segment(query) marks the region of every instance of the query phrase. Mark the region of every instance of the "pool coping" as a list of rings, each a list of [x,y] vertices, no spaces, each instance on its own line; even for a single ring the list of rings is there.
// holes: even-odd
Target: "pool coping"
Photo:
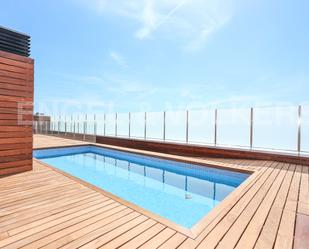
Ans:
[[[73,180],[110,198],[146,216],[155,220],[160,223],[165,225],[176,231],[195,240],[220,213],[225,211],[226,208],[236,204],[236,200],[233,198],[237,198],[242,190],[243,190],[255,180],[259,174],[259,170],[248,170],[237,168],[225,167],[217,164],[201,163],[189,158],[185,160],[180,159],[178,160],[172,157],[172,155],[166,154],[158,156],[152,154],[151,152],[145,151],[134,152],[130,149],[122,148],[121,149],[115,148],[111,148],[117,146],[109,146],[99,145],[92,143],[85,143],[85,144],[44,147],[38,148],[34,148],[34,150],[38,150],[73,147],[90,146],[102,147],[105,148],[112,149],[148,156],[188,163],[204,166],[250,174],[250,176],[244,181],[216,206],[208,213],[204,216],[191,228],[186,228],[150,211],[143,208],[131,202],[125,200],[109,192],[83,180],[50,165],[38,159],[34,158],[32,159],[36,161],[56,172],[57,172]]]

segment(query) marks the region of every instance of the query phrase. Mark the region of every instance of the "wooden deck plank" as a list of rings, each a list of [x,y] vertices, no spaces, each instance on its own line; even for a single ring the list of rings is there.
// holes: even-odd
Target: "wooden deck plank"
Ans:
[[[54,191],[54,189],[56,189],[60,187],[64,187],[70,185],[75,185],[74,182],[70,181],[71,180],[66,180],[60,185],[55,186],[54,184],[49,184],[49,181],[46,181],[46,184],[42,186],[36,186],[35,188],[29,189],[26,191],[17,192],[13,193],[10,193],[4,196],[0,196],[0,208],[4,207],[10,203],[14,202],[15,203],[21,201],[25,199],[30,199],[42,195],[43,192],[44,194],[49,191]]]
[[[49,196],[48,194],[53,195],[61,194],[61,191],[62,193],[64,186],[66,190],[73,189],[76,187],[73,183],[66,184],[68,183],[54,186],[46,191],[44,194],[32,196],[29,196],[29,198],[24,198],[16,201],[12,200],[7,201],[7,202],[0,205],[0,208],[5,209],[9,209],[10,207],[15,208],[19,206],[26,205],[32,205],[37,202],[39,202],[39,203],[43,200],[48,200]]]
[[[12,231],[12,235],[8,238],[0,241],[0,248],[18,248],[26,245],[32,242],[48,235],[56,231],[61,230],[67,227],[83,221],[89,218],[99,214],[105,211],[110,207],[105,207],[111,204],[108,200],[99,204],[92,206],[90,203],[89,207],[83,209],[76,212],[71,211],[70,213],[62,217],[53,220],[35,227],[32,227],[31,229],[20,232],[18,229]]]
[[[120,212],[118,209],[118,212],[111,215],[100,220],[97,220],[93,223],[84,227],[79,227],[79,229],[75,231],[71,232],[72,230],[68,231],[72,233],[63,234],[62,231],[59,231],[59,235],[63,236],[45,246],[42,247],[48,249],[49,248],[51,249],[61,247],[70,243],[77,239],[82,237],[95,230],[103,227],[108,225],[113,222],[126,216],[133,212],[133,210],[131,210],[123,206],[119,206]]]
[[[287,173],[288,165],[284,165],[280,172],[264,196],[260,199],[256,198],[252,201],[253,205],[248,206],[247,213],[249,213],[248,221],[242,217],[240,219],[244,225],[241,229],[239,228],[237,235],[231,231],[229,234],[235,234],[233,241],[229,244],[234,247],[237,243],[237,248],[253,248],[263,226],[268,214],[282,184]]]
[[[82,198],[86,195],[87,197],[98,196],[94,193],[90,193],[86,191],[78,189],[68,189],[61,192],[57,192],[49,198],[41,200],[38,202],[31,203],[27,205],[14,205],[9,207],[2,210],[0,217],[0,227],[3,226],[6,221],[13,219],[17,219],[21,218],[31,212],[37,212],[36,214],[40,213],[41,209],[44,213],[44,208],[48,211],[58,207],[57,205],[61,205],[66,203],[66,201],[74,201],[78,197]],[[75,194],[74,198],[71,196]],[[60,193],[63,196],[59,196]]]
[[[286,203],[281,220],[276,239],[274,248],[276,249],[283,248],[288,249],[293,247],[295,227],[296,213],[298,201],[299,190],[301,177],[302,167],[299,165],[297,165],[292,181],[291,187],[290,187]]]
[[[130,231],[137,226],[144,223],[145,222],[147,222],[146,225],[149,225],[148,221],[149,223],[150,221],[152,225],[156,222],[154,221],[149,219],[145,216],[141,215],[137,217],[133,219],[132,219],[124,224],[115,228],[102,236],[99,235],[99,236],[90,242],[85,244],[79,248],[98,248],[110,242],[116,241],[113,243],[118,244],[120,240],[115,241],[116,237],[117,238],[128,231]]]
[[[1,222],[8,219],[12,218],[14,218],[10,216],[12,215],[16,218],[17,215],[22,215],[24,211],[31,209],[36,210],[41,208],[45,206],[43,205],[47,205],[51,208],[55,206],[52,204],[57,201],[61,200],[61,196],[63,196],[63,200],[64,202],[66,197],[71,197],[70,199],[74,199],[76,196],[72,197],[73,193],[74,194],[83,196],[86,192],[88,196],[89,196],[96,193],[90,193],[84,190],[80,189],[73,188],[69,187],[71,188],[64,189],[61,191],[57,191],[54,193],[49,194],[49,198],[45,198],[34,201],[29,203],[30,204],[26,203],[25,204],[21,203],[18,205],[14,204],[8,207],[4,208],[0,214],[0,220]]]
[[[283,211],[292,180],[293,175],[295,170],[295,165],[293,165],[289,170],[283,182],[270,211],[263,227],[261,233],[258,238],[256,243],[255,248],[264,249],[269,248],[273,248],[274,243],[276,238],[277,230],[278,230]]]
[[[309,215],[309,167],[305,167],[305,165],[302,169],[301,182],[299,196],[298,209],[298,213],[300,213],[305,215]]]
[[[6,231],[8,232],[10,236],[13,236],[20,233],[30,229],[33,228],[37,227],[44,224],[66,216],[67,215],[74,213],[87,208],[101,204],[102,204],[102,201],[98,200],[96,200],[92,202],[87,202],[83,204],[77,206],[53,215],[48,215],[50,216],[31,222],[30,222],[22,226],[17,227],[17,228]],[[110,200],[106,200],[108,201],[104,201],[104,207],[107,207],[106,211],[107,210],[119,206],[117,203],[110,202]]]
[[[187,237],[182,234],[178,233],[177,233],[169,239],[160,246],[159,249],[171,249],[178,248],[183,242],[186,238]]]
[[[148,218],[144,216],[142,216],[136,212],[131,212],[131,213],[112,222],[105,226],[95,227],[94,229],[82,236],[75,238],[75,240],[68,243],[64,246],[61,248],[78,248],[82,246],[88,245],[90,249],[92,244],[96,244],[96,241],[104,240],[108,242],[108,238],[113,235],[114,235],[113,230],[119,227],[121,227],[126,226],[126,227],[130,226],[134,227],[134,225],[138,224],[146,220]]]
[[[149,240],[138,248],[142,249],[153,249],[157,248],[163,244],[165,242],[174,235],[176,234],[176,231],[167,227],[162,231],[156,235],[154,236]]]
[[[165,226],[159,223],[156,224],[136,237],[132,239],[131,240],[120,247],[118,248],[125,249],[134,249],[139,247],[149,240],[154,237],[159,233],[166,228]]]
[[[63,196],[63,199],[58,197],[58,200],[51,203],[49,202],[44,205],[40,206],[36,208],[32,208],[12,213],[6,221],[1,222],[0,233],[5,232],[24,225],[44,218],[55,214],[60,213],[79,205],[83,205],[84,203],[91,202],[97,200],[97,195],[89,195],[89,193],[79,194],[78,198],[71,198],[74,193],[69,193],[67,196]]]
[[[126,242],[131,240],[140,234],[144,231],[149,229],[156,225],[157,224],[156,221],[149,219],[144,222],[130,229],[123,233],[119,236],[115,238],[109,242],[105,244],[100,244],[102,245],[96,248],[106,248],[110,249],[114,248],[118,248]],[[122,229],[119,230],[123,231]],[[98,246],[98,245],[99,244],[95,245]]]
[[[112,216],[111,220],[112,219],[116,218],[112,215],[117,213],[127,208],[116,203],[114,202],[113,204],[106,206],[105,207],[102,213],[99,214],[91,217],[83,221],[67,227],[59,231],[57,231],[41,238],[41,239],[35,241],[35,242],[31,243],[24,247],[25,249],[27,248],[31,249],[32,248],[42,247],[53,242],[62,237],[66,235],[74,232],[85,227],[110,216]]]

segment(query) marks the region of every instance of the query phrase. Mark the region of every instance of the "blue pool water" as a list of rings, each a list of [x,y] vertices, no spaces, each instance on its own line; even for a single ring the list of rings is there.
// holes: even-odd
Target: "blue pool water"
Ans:
[[[93,146],[81,146],[74,147],[38,150],[34,151],[34,157],[44,162],[72,175],[88,182],[100,188],[139,206],[165,218],[186,228],[190,228],[195,224],[227,196],[249,176],[248,174],[218,169],[151,157]]]

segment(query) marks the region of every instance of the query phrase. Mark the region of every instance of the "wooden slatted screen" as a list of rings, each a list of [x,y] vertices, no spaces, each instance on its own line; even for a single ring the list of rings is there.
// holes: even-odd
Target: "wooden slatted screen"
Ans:
[[[33,141],[32,134],[33,106],[34,78],[34,63],[33,59],[11,53],[0,51],[0,176],[22,172],[32,169],[32,145]]]

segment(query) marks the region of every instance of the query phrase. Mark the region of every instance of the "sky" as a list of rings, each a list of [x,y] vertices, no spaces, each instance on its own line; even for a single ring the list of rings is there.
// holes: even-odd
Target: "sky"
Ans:
[[[308,100],[309,84],[309,1],[305,0],[132,0],[55,0],[51,1],[33,0],[22,1],[11,0],[1,2],[0,17],[0,25],[26,33],[31,36],[31,57],[35,59],[35,111],[50,113],[83,113],[156,111],[182,109],[217,108],[306,104]]]

